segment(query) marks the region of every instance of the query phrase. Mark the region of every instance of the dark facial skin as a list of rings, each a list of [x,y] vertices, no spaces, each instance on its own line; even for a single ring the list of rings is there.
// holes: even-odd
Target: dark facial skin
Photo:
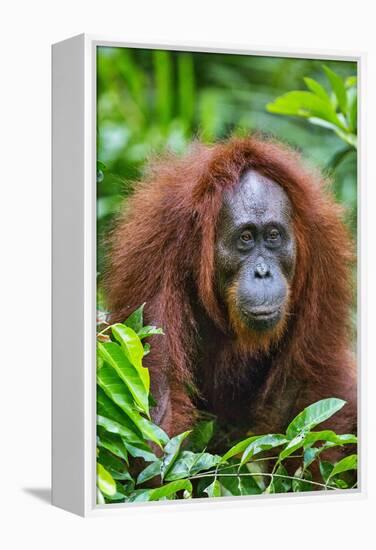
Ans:
[[[221,299],[225,304],[228,300],[230,288],[235,296],[237,314],[246,326],[258,332],[273,329],[282,318],[286,308],[288,297],[288,289],[294,273],[296,254],[291,215],[292,209],[288,196],[279,184],[252,170],[247,170],[242,176],[236,186],[226,194],[219,217],[216,246],[216,262],[218,277],[218,288]]]

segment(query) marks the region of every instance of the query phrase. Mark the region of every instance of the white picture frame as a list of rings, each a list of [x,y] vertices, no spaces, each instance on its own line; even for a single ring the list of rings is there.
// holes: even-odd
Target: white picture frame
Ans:
[[[365,330],[365,266],[364,239],[366,198],[363,120],[365,57],[363,53],[346,54],[339,52],[272,50],[252,48],[248,45],[243,48],[212,44],[134,44],[81,34],[52,46],[52,172],[53,246],[52,269],[53,273],[52,416],[52,504],[82,516],[124,512],[124,508],[138,506],[175,506],[207,507],[265,505],[272,499],[280,500],[353,499],[363,498],[366,492],[365,437],[363,425],[365,402]],[[359,488],[345,491],[333,491],[328,494],[296,494],[198,500],[151,503],[96,505],[96,413],[95,408],[96,386],[95,380],[96,258],[96,50],[97,46],[108,46],[242,54],[246,55],[296,57],[352,61],[358,63],[359,90],[358,217],[359,221],[358,242],[358,414],[359,436]],[[65,345],[69,334],[69,348]]]

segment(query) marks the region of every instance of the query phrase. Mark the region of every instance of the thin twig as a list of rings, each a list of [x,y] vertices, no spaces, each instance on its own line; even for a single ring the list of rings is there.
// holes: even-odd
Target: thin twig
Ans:
[[[266,457],[255,459],[251,459],[253,460],[248,463],[259,462],[264,462],[270,460],[275,460],[279,458],[278,456],[274,456],[272,457]],[[231,464],[227,466],[223,466],[220,471],[231,468],[236,467],[241,465],[241,462],[237,463]],[[304,456],[302,455],[291,455],[285,458],[286,459],[301,458]],[[209,474],[210,474],[214,475],[218,468],[217,469],[217,466],[215,470],[209,470],[204,473]],[[264,472],[259,472],[261,473],[256,473],[256,475],[262,476]]]
[[[324,484],[305,479],[299,477],[282,475],[283,474],[259,473],[251,473],[225,474],[217,473],[216,476],[219,477],[245,477],[249,476],[251,477],[255,477],[263,475],[270,477],[277,477],[294,480],[307,483],[318,486],[322,487],[327,490],[328,489],[336,489],[329,486],[324,485]],[[189,478],[190,480],[208,477],[212,477],[212,474],[203,473],[205,474],[198,474]]]

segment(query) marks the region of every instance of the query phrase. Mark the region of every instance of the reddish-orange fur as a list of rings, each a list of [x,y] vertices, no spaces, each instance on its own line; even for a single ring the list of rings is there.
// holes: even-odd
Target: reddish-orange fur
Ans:
[[[191,425],[195,410],[187,387],[198,386],[213,404],[221,402],[224,415],[235,406],[237,386],[249,392],[249,430],[258,433],[282,430],[294,414],[315,400],[334,396],[346,399],[349,403],[329,426],[341,432],[353,431],[356,426],[356,376],[350,348],[349,310],[352,296],[350,268],[353,259],[351,243],[341,219],[342,212],[332,199],[321,176],[304,167],[298,154],[277,142],[251,137],[234,139],[211,146],[195,144],[185,157],[168,156],[155,163],[145,181],[138,185],[112,235],[109,251],[109,261],[105,284],[108,303],[114,320],[122,320],[145,301],[146,322],[163,327],[166,336],[153,338],[151,353],[147,359],[151,374],[153,391],[158,402],[168,390],[168,403],[160,414],[162,424],[169,433],[176,433]],[[296,271],[290,293],[288,315],[276,338],[256,351],[253,336],[248,344],[243,330],[234,332],[225,304],[219,303],[216,293],[214,254],[217,220],[225,190],[235,185],[245,168],[253,168],[281,185],[289,196],[293,210],[293,222],[297,247]],[[268,366],[265,376],[256,388],[244,374],[253,364],[261,361]]]

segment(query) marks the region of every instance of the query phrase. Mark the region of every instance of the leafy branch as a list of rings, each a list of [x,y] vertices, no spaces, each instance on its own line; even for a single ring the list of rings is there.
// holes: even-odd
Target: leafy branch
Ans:
[[[150,379],[148,369],[142,365],[143,358],[149,351],[149,345],[145,340],[150,335],[163,335],[163,331],[153,326],[143,326],[143,305],[122,323],[107,325],[102,316],[98,329],[97,366],[97,503],[148,501],[209,496],[213,497],[311,490],[315,488],[325,490],[353,488],[355,482],[346,478],[346,472],[356,471],[357,465],[356,455],[352,454],[334,464],[321,460],[321,453],[330,448],[357,444],[356,436],[349,434],[340,435],[330,430],[314,431],[315,427],[340,410],[346,403],[341,399],[329,398],[310,405],[292,420],[284,434],[253,435],[236,443],[222,456],[206,451],[213,436],[214,420],[200,421],[192,431],[187,431],[171,438],[151,420],[150,408],[156,404],[150,393]],[[323,481],[312,480],[311,465],[316,462]],[[299,460],[300,465],[293,474],[287,468],[291,459]],[[135,474],[135,458],[144,462],[144,467]],[[153,488],[147,487],[153,479]],[[272,471],[267,467],[272,461]]]
[[[303,78],[309,91],[291,91],[278,97],[272,102],[267,104],[266,108],[269,112],[282,115],[296,116],[307,119],[312,124],[322,126],[333,131],[352,148],[357,148],[357,78],[353,76],[344,79],[324,64],[323,68],[329,84],[329,91],[317,81],[308,77]]]

